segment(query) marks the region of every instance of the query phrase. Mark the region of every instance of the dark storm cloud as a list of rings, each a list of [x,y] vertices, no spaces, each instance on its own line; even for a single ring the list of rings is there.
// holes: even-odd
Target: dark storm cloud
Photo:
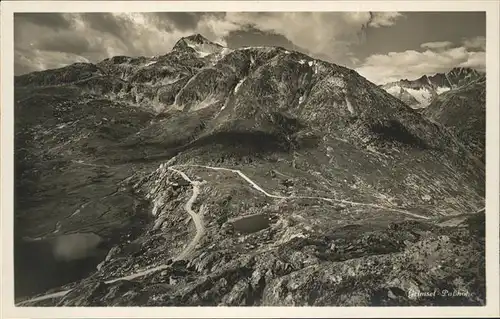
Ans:
[[[63,33],[55,36],[51,36],[45,37],[41,39],[36,42],[37,49],[41,50],[59,52],[64,52],[76,54],[80,54],[93,51],[98,48],[93,48],[91,44],[87,38],[82,34],[77,34]]]
[[[15,47],[23,46],[23,30],[32,29],[35,35],[43,36],[37,28],[49,29],[53,32],[58,30],[71,29],[73,26],[73,22],[70,16],[63,13],[14,13],[14,43]]]
[[[54,29],[59,28],[69,28],[72,24],[71,20],[68,20],[63,13],[15,13],[15,18],[14,20],[20,23],[28,22],[37,25],[52,28]]]
[[[182,31],[193,30],[197,28],[200,21],[204,18],[224,19],[226,12],[157,12],[155,13],[151,13],[147,15],[148,20],[153,24],[157,26],[159,29],[169,31],[178,30]]]
[[[133,27],[132,22],[128,20],[121,17],[117,17],[110,13],[83,13],[79,15],[83,21],[88,27],[101,32],[108,33],[122,40],[126,40],[127,32]]]
[[[126,48],[124,54],[133,55],[137,55],[144,54],[141,43],[143,41],[147,41],[147,39],[142,39],[140,34],[138,34],[136,25],[133,20],[125,16],[121,16],[110,13],[82,13],[78,15],[87,30],[98,31],[95,35],[101,47],[97,48],[98,45],[94,45],[92,52],[99,50],[103,53],[97,56],[104,58],[107,57],[106,53],[108,48],[106,46],[105,40],[112,36],[120,41],[113,43],[123,48]],[[139,45],[133,42],[138,41]]]
[[[278,46],[293,50],[298,50],[297,46],[285,37],[282,35],[269,32],[263,32],[253,27],[249,26],[243,30],[239,30],[231,32],[226,38],[227,43],[229,47],[234,48],[245,46],[249,46],[249,43],[254,46]]]
[[[14,64],[15,75],[16,74],[24,74],[35,71],[32,66],[24,64],[20,62],[16,61]]]
[[[196,28],[197,25],[204,13],[188,12],[159,12],[151,14],[151,21],[160,27],[164,28],[167,30],[171,30],[172,26],[180,30],[187,30]]]

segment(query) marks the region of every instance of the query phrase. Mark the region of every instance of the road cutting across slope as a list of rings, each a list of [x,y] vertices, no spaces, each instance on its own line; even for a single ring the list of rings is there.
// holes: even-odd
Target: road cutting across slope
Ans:
[[[367,203],[356,202],[352,201],[330,198],[310,196],[288,196],[278,195],[272,194],[266,191],[247,176],[242,172],[240,170],[200,165],[176,165],[176,167],[199,167],[213,170],[222,171],[228,171],[237,174],[254,188],[268,197],[280,199],[313,199],[325,201],[334,203],[334,202],[352,205],[355,206],[363,206],[381,209],[384,209],[397,212],[421,219],[431,219],[430,217],[417,214],[404,210],[396,208],[383,206],[375,204]]]

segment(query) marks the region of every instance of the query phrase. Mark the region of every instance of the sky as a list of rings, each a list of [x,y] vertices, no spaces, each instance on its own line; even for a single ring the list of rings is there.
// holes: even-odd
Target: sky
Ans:
[[[484,12],[159,12],[155,13],[15,13],[14,20],[15,75],[60,67],[77,62],[97,62],[116,55],[137,56],[163,55],[168,52],[181,37],[199,33],[211,40],[231,48],[246,46],[280,46],[305,53],[313,57],[349,67],[377,85],[402,79],[415,79],[425,74],[431,75],[440,72],[445,72],[454,67],[471,67],[485,71],[486,16]]]

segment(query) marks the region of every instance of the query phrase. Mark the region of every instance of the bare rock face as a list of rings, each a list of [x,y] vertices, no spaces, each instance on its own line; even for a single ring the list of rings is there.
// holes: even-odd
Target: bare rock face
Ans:
[[[446,127],[457,137],[472,154],[484,163],[485,159],[486,116],[486,79],[482,78],[458,89],[447,92],[441,95],[430,105],[426,108],[422,114],[429,119]]]
[[[197,35],[180,39],[171,52],[155,57],[114,57],[95,64],[75,64],[59,69],[33,73],[16,78],[16,296],[27,305],[93,306],[227,306],[456,305],[484,305],[484,212],[475,213],[484,207],[484,162],[477,162],[473,149],[448,128],[444,108],[437,110],[432,121],[350,69],[277,47],[228,49]],[[63,280],[39,270],[54,263],[63,270],[70,266],[41,252],[33,263],[34,243],[50,243],[75,233],[92,233],[101,238],[96,248],[101,252],[78,260],[88,265],[86,273],[73,271]],[[42,297],[63,290],[64,296]],[[41,286],[37,280],[43,277],[48,280]],[[27,273],[36,274],[23,281]]]

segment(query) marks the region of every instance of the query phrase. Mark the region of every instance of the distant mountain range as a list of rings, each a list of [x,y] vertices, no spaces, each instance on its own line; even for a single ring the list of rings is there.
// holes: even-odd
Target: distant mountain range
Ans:
[[[459,88],[478,80],[481,81],[485,79],[485,73],[476,70],[471,68],[456,67],[445,73],[438,73],[431,76],[425,75],[415,80],[402,79],[398,81],[385,84],[380,86],[385,90],[392,95],[401,100],[413,108],[423,108],[428,106],[438,95],[453,89]]]

